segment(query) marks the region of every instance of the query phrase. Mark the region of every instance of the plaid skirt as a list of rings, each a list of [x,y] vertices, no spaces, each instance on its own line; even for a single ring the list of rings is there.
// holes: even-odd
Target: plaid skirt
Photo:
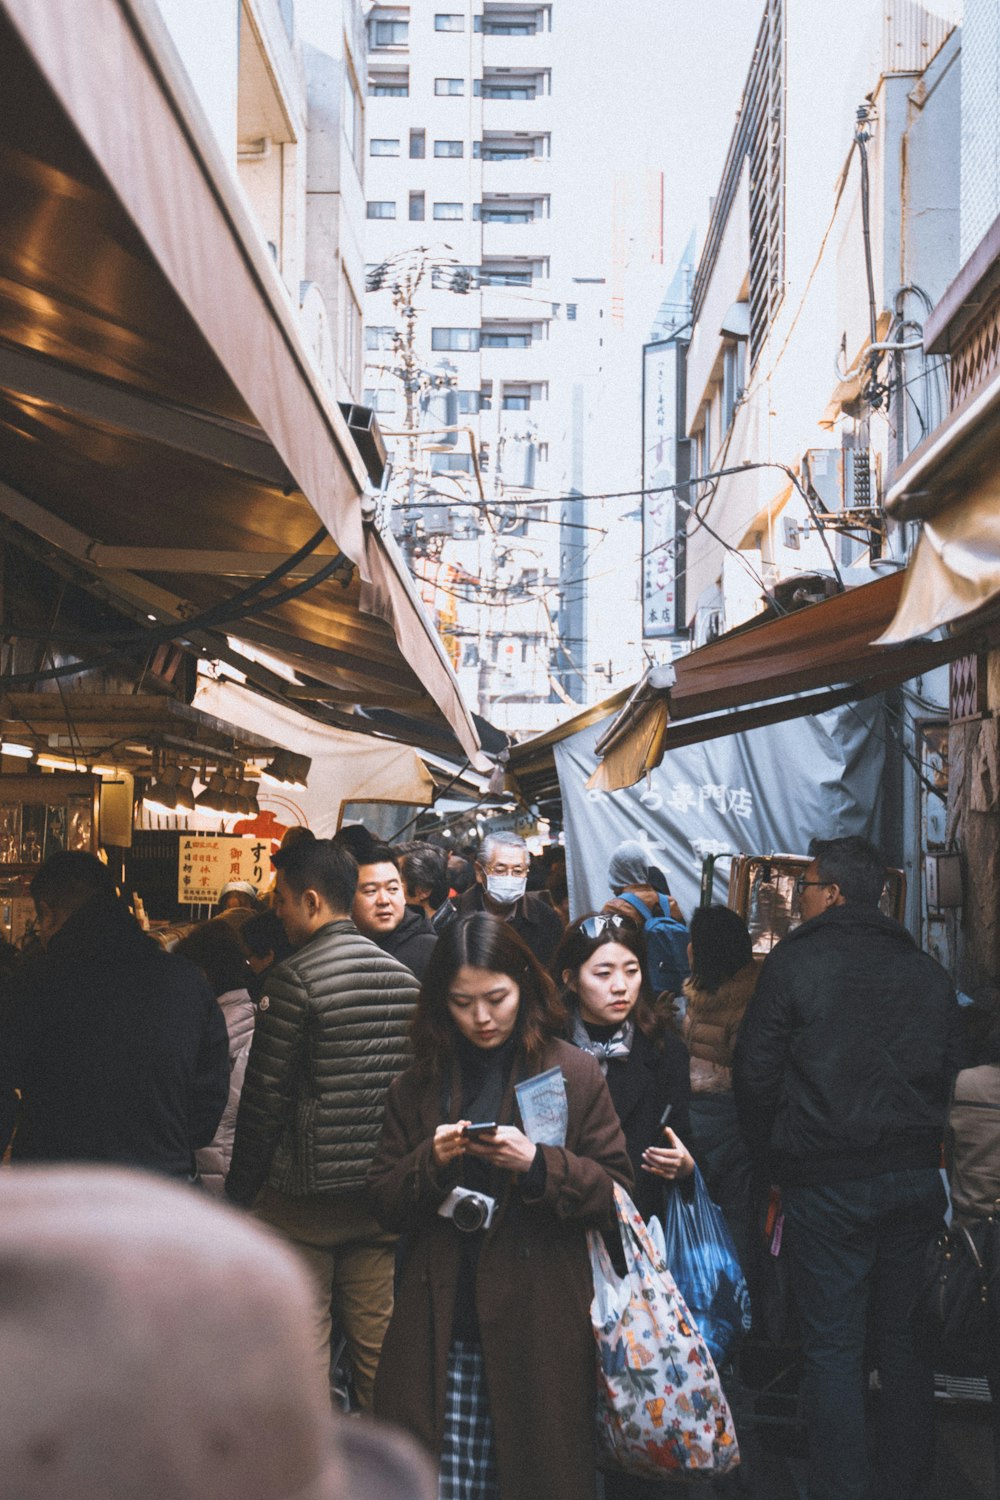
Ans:
[[[454,1339],[449,1351],[445,1399],[445,1420],[437,1500],[499,1500],[500,1495],[495,1458],[493,1421],[490,1412],[482,1351],[478,1344]]]

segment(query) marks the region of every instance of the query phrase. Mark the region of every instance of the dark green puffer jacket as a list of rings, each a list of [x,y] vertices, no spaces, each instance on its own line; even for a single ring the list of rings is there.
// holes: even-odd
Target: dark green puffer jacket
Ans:
[[[391,1081],[412,1061],[406,1032],[419,991],[413,973],[359,933],[350,919],[331,921],[270,974],[258,1016],[237,1117],[234,1148],[225,1192],[233,1201],[249,1206],[265,1184],[288,1195],[361,1191],[380,1136],[385,1095]]]

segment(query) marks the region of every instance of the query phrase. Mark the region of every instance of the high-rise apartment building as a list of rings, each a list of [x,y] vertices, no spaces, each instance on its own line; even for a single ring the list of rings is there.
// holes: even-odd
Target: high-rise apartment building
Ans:
[[[469,699],[504,728],[544,728],[564,693],[565,666],[560,650],[560,527],[558,510],[541,503],[563,476],[549,461],[553,431],[564,425],[554,373],[572,361],[577,305],[553,275],[552,114],[552,5],[511,0],[416,0],[409,6],[378,5],[370,12],[366,180],[369,286],[365,307],[366,388],[395,459],[392,517],[425,598],[435,612]]]

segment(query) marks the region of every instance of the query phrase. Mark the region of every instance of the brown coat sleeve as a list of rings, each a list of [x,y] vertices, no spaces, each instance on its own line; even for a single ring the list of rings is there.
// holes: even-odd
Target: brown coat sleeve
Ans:
[[[458,1167],[451,1167],[439,1176],[433,1161],[433,1137],[421,1125],[413,1077],[407,1074],[394,1081],[387,1094],[381,1139],[368,1172],[367,1180],[372,1212],[385,1229],[396,1232],[410,1229],[433,1214],[458,1180]]]
[[[541,1146],[546,1166],[545,1189],[537,1199],[527,1200],[552,1212],[559,1220],[576,1220],[586,1227],[608,1228],[614,1223],[613,1188],[616,1181],[632,1193],[634,1178],[621,1126],[599,1066],[587,1053],[578,1052],[568,1077],[571,1129],[567,1147]],[[573,1130],[574,1117],[580,1122]]]

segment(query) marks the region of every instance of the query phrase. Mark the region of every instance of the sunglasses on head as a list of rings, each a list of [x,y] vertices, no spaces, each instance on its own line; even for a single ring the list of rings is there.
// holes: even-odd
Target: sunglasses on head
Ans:
[[[587,939],[596,939],[609,931],[618,932],[626,929],[635,930],[635,925],[629,919],[619,914],[610,914],[601,913],[586,918],[581,921],[579,929]]]

